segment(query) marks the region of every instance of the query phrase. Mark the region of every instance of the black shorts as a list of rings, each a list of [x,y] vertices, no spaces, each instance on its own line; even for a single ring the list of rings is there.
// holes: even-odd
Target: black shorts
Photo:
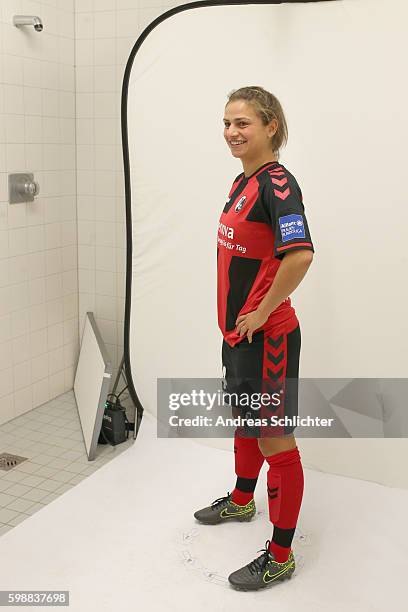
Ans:
[[[222,347],[222,360],[224,372],[226,403],[231,405],[233,416],[241,418],[243,424],[237,427],[236,435],[248,437],[279,437],[292,434],[297,425],[289,422],[298,415],[298,392],[299,362],[301,343],[300,325],[287,334],[282,328],[268,332],[261,331],[253,334],[252,343],[245,339],[232,348],[224,339]]]

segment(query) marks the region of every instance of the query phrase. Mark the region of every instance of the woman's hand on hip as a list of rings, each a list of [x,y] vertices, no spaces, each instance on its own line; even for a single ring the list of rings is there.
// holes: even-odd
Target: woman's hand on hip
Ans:
[[[267,320],[269,316],[268,314],[261,310],[257,309],[257,310],[251,312],[243,315],[238,316],[236,323],[237,327],[236,329],[239,336],[247,335],[248,341],[250,344],[252,341],[252,337],[253,333],[263,325]]]

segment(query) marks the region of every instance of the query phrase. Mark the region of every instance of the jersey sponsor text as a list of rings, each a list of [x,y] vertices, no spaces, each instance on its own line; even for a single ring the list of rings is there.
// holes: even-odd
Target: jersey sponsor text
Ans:
[[[234,232],[233,228],[226,225],[220,222],[219,223],[218,230],[220,233],[228,238],[233,239],[234,237]]]

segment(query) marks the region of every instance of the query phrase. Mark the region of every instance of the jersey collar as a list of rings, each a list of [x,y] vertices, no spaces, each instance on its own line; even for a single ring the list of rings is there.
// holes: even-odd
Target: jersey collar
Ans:
[[[242,175],[244,180],[248,180],[250,179],[257,174],[265,169],[267,166],[272,165],[279,164],[279,162],[275,161],[270,161],[261,165],[257,170],[247,177],[247,175],[246,177],[243,171]]]

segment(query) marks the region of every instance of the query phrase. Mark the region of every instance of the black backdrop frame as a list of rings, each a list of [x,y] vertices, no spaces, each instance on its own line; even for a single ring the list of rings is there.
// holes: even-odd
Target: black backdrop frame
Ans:
[[[131,192],[127,113],[128,88],[131,71],[135,57],[142,44],[147,37],[160,23],[178,13],[203,7],[270,4],[274,5],[283,4],[296,4],[330,2],[338,2],[342,0],[263,0],[241,1],[204,0],[181,5],[173,8],[162,14],[149,24],[138,38],[130,53],[125,69],[122,85],[121,102],[121,122],[123,163],[125,190],[126,226],[126,274],[125,297],[124,332],[124,350],[123,365],[129,394],[136,408],[134,432],[134,438],[136,438],[141,423],[144,410],[139,398],[133,382],[130,363],[130,328],[133,244],[132,229]]]

